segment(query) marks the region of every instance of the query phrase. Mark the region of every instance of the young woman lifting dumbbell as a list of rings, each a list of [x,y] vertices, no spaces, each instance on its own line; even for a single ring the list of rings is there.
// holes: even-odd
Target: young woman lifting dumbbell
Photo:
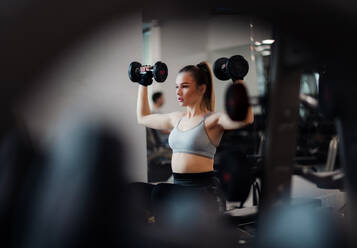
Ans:
[[[152,114],[149,107],[147,85],[152,83],[147,81],[151,79],[150,76],[143,76],[139,82],[137,105],[137,119],[138,123],[150,128],[162,130],[171,130],[169,137],[169,144],[173,152],[171,161],[171,165],[173,173],[174,184],[162,183],[155,185],[150,185],[146,191],[150,193],[155,219],[159,216],[170,201],[173,202],[176,196],[195,194],[195,196],[201,196],[205,199],[211,199],[211,206],[220,211],[224,211],[226,202],[222,193],[220,190],[218,181],[214,174],[214,157],[218,145],[225,130],[237,129],[254,122],[254,117],[252,109],[249,105],[246,116],[242,121],[232,121],[230,117],[225,113],[219,112],[215,112],[215,98],[213,81],[211,68],[208,63],[202,62],[196,65],[187,65],[180,70],[176,78],[176,92],[177,100],[180,106],[185,107],[185,110],[164,114]],[[235,79],[234,84],[243,84],[243,79]]]

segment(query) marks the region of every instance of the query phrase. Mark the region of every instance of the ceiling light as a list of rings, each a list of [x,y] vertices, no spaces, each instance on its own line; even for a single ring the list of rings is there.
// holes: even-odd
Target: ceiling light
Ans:
[[[265,50],[261,52],[262,57],[263,56],[267,56],[271,54],[272,53],[268,50]]]
[[[267,40],[263,40],[262,43],[265,44],[273,44],[275,40],[269,39],[265,39]]]
[[[259,46],[255,47],[255,50],[258,52],[260,52],[264,50],[270,50],[270,46],[266,45],[261,45],[263,46]]]

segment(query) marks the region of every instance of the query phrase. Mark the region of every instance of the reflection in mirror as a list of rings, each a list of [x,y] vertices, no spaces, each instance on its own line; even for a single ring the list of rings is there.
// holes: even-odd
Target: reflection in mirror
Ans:
[[[148,89],[149,99],[155,92],[162,92],[166,101],[160,109],[161,113],[166,113],[181,110],[176,101],[175,88],[176,75],[183,66],[190,64],[196,64],[202,61],[208,61],[211,67],[217,59],[224,57],[229,58],[235,55],[242,55],[249,63],[249,71],[244,79],[251,101],[256,121],[251,125],[239,130],[225,132],[215,155],[214,168],[222,181],[223,187],[227,195],[229,209],[240,207],[257,205],[260,191],[257,168],[260,166],[264,139],[265,119],[265,110],[264,101],[266,93],[271,41],[271,27],[263,22],[244,15],[225,15],[206,13],[198,17],[176,16],[169,18],[152,17],[144,18],[143,29],[143,60],[145,64],[153,64],[160,60],[167,64],[169,73],[166,82],[160,84],[154,82]],[[172,152],[164,145],[159,152],[155,150],[156,145],[152,133],[157,131],[148,130],[147,142],[148,170],[148,182],[171,182],[170,158]],[[216,112],[225,112],[225,95],[228,87],[232,84],[232,80],[222,81],[214,77],[214,87],[216,99]],[[162,158],[159,162],[154,154],[158,154]],[[154,109],[154,104],[151,100],[151,108]]]
[[[242,55],[249,64],[249,70],[244,80],[250,99],[254,114],[254,123],[236,130],[225,131],[222,137],[214,158],[214,170],[224,195],[226,208],[224,214],[233,225],[233,231],[240,224],[239,232],[247,234],[243,237],[238,235],[237,240],[248,243],[254,235],[255,221],[257,217],[261,191],[261,177],[263,149],[265,137],[266,101],[268,76],[271,41],[271,28],[267,24],[243,15],[231,15],[208,14],[197,17],[181,17],[144,19],[143,30],[143,60],[145,64],[153,64],[160,60],[168,65],[168,79],[163,83],[154,83],[148,87],[148,93],[152,110],[156,109],[151,96],[158,92],[163,92],[165,101],[160,109],[161,113],[165,113],[181,110],[176,100],[176,76],[179,70],[185,66],[191,64],[195,65],[202,61],[207,61],[212,67],[216,60],[223,57],[228,59],[235,55]],[[157,143],[153,142],[156,130],[147,129],[147,144],[148,182],[156,183],[163,182],[173,183],[170,159],[172,152],[165,146],[157,147]],[[226,112],[225,105],[225,98],[228,87],[232,84],[232,80],[222,81],[213,76],[216,101],[215,112]],[[218,232],[225,230],[219,228]]]
[[[144,25],[144,59],[148,64],[153,64],[158,61],[164,61],[169,67],[169,76],[165,83],[161,84],[155,83],[149,87],[149,96],[158,91],[163,92],[166,100],[160,111],[164,113],[181,110],[176,102],[175,89],[175,81],[177,73],[182,67],[188,64],[196,64],[202,61],[208,61],[212,66],[218,58],[229,58],[235,55],[241,55],[249,62],[249,71],[244,80],[247,87],[254,112],[254,123],[238,130],[225,131],[214,158],[214,170],[220,181],[227,200],[227,209],[225,213],[235,224],[240,223],[241,229],[253,235],[262,190],[261,175],[263,165],[267,123],[270,85],[272,84],[271,73],[271,56],[273,55],[275,42],[272,38],[272,31],[269,25],[253,18],[237,15],[214,15],[209,14],[194,18],[180,18],[147,20]],[[327,119],[321,114],[318,104],[320,75],[318,71],[313,70],[304,72],[301,76],[300,101],[296,154],[293,169],[291,199],[296,203],[302,198],[308,198],[307,203],[315,203],[317,199],[325,194],[324,189],[337,186],[341,182],[341,178],[332,182],[320,178],[318,173],[323,172],[334,173],[340,169],[338,148],[339,142],[334,121]],[[225,111],[225,94],[232,81],[222,81],[214,77],[214,83],[216,99],[216,111]],[[171,153],[168,148],[165,162],[166,170],[163,178],[148,178],[153,182],[172,182],[170,176],[170,159]],[[336,199],[340,197],[340,192],[333,192]],[[303,169],[312,173],[306,174],[302,173]],[[156,168],[149,164],[149,171]],[[148,162],[150,152],[148,146]],[[339,202],[333,202],[337,207]]]
[[[338,153],[338,139],[336,127],[334,121],[325,117],[321,112],[318,105],[319,93],[319,73],[315,72],[309,72],[303,74],[301,78],[300,98],[299,119],[299,126],[297,144],[296,159],[298,164],[315,171],[319,171],[330,172],[340,168]]]
[[[175,80],[178,71],[186,65],[207,61],[212,65],[218,58],[229,58],[235,55],[241,55],[248,61],[249,71],[244,80],[254,112],[254,123],[238,130],[225,131],[214,158],[214,170],[222,186],[227,202],[227,210],[225,214],[235,221],[240,224],[240,228],[254,236],[255,222],[260,202],[262,182],[263,153],[266,142],[266,122],[268,115],[269,92],[271,81],[271,58],[275,42],[272,38],[272,28],[268,23],[248,16],[238,15],[223,15],[210,13],[196,17],[183,17],[175,16],[171,18],[144,18],[143,31],[143,61],[147,64],[153,64],[158,61],[162,61],[168,65],[169,76],[163,84],[155,83],[148,88],[149,96],[157,92],[162,92],[166,101],[159,110],[163,113],[181,110],[176,101],[175,88]],[[294,169],[295,175],[301,175],[298,170],[302,167],[317,171],[333,171],[339,168],[338,157],[338,140],[334,123],[321,115],[317,102],[319,91],[319,74],[314,71],[304,73],[301,78],[299,122],[298,137],[296,151],[296,165]],[[164,144],[160,152],[154,151],[153,135],[148,132],[147,143],[148,147],[148,182],[172,182],[170,163],[171,150]],[[228,87],[232,84],[232,80],[222,81],[214,77],[214,87],[216,98],[216,111],[225,112],[225,96]],[[306,187],[312,187],[301,180],[294,177],[292,197],[305,196]],[[161,158],[159,162],[154,159],[156,155]],[[151,100],[151,109],[156,108]]]

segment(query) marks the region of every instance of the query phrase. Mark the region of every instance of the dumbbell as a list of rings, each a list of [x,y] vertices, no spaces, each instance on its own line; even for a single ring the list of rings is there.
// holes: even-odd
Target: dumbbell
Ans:
[[[213,71],[216,77],[221,80],[224,81],[231,79],[234,81],[238,79],[243,80],[244,76],[245,77],[249,70],[249,65],[248,63],[243,56],[239,55],[235,55],[229,58],[229,59],[225,57],[220,58],[215,61],[213,67]]]
[[[226,111],[229,117],[234,121],[241,121],[245,120],[248,113],[248,109],[250,105],[248,93],[246,87],[241,83],[235,83],[237,84],[232,84],[227,88],[225,96],[225,105]]]
[[[165,63],[159,61],[154,64],[154,66],[148,65],[141,65],[141,63],[135,61],[130,64],[128,72],[129,77],[132,82],[139,82],[141,78],[142,75],[151,72],[154,78],[157,82],[161,83],[165,81],[168,75],[168,69]]]
[[[237,121],[241,121],[245,120],[247,115],[249,106],[250,106],[248,93],[245,85],[240,83],[236,83],[229,86],[226,91],[225,98],[225,105],[226,111],[228,115],[232,120]],[[242,55],[235,55],[229,58],[222,57],[216,60],[213,66],[213,70],[216,77],[221,80],[225,81],[226,80],[232,79],[233,81],[237,80],[241,80],[245,77],[249,70],[249,65]]]

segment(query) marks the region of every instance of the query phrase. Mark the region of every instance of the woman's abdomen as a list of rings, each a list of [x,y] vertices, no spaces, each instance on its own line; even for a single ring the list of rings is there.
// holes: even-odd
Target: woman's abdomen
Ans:
[[[172,156],[171,167],[172,165],[172,171],[175,173],[197,173],[204,172],[213,171],[213,163],[214,163],[213,159],[202,156],[192,154],[182,153],[174,153]]]

